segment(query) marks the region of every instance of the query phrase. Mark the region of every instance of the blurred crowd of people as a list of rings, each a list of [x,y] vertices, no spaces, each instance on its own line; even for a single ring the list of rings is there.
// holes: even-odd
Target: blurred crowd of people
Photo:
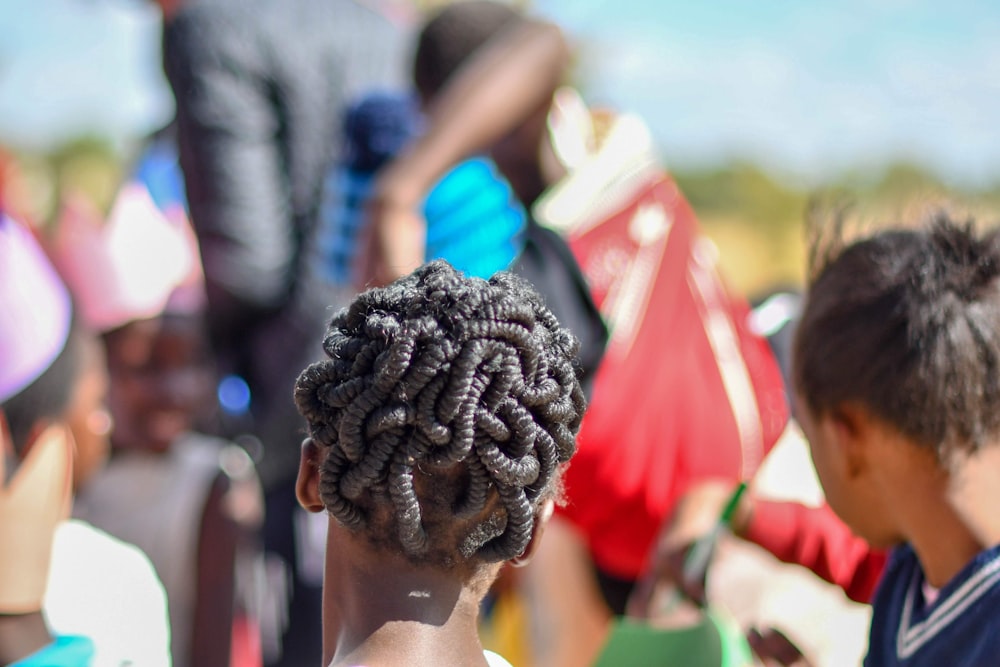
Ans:
[[[944,212],[928,223],[849,239],[843,217],[816,226],[808,292],[776,295],[755,309],[730,289],[683,193],[665,169],[642,119],[621,110],[590,108],[567,81],[573,54],[561,29],[500,1],[458,0],[421,15],[403,4],[334,0],[158,0],[163,16],[163,66],[176,100],[176,120],[146,143],[108,212],[79,197],[66,197],[54,225],[40,227],[0,202],[0,665],[233,667],[415,664],[503,666],[844,664],[814,637],[850,645],[866,665],[994,665],[1000,652],[1000,533],[994,511],[1000,474],[1000,239]],[[724,575],[731,545],[746,545],[770,559],[757,588],[779,588],[790,564],[804,566],[857,603],[805,629],[792,612],[769,616],[748,586]],[[814,463],[782,470],[778,455],[808,442]],[[816,473],[815,498],[783,493]],[[860,612],[870,632],[843,621]]]

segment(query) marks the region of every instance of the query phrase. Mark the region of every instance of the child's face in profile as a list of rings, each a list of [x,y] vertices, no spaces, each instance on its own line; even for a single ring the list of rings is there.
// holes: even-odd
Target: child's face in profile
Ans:
[[[816,416],[801,397],[797,396],[796,414],[803,432],[809,444],[812,460],[828,503],[841,518],[850,523],[846,515],[850,513],[849,503],[846,497],[844,463],[838,458],[831,431],[832,427],[830,416]]]
[[[110,382],[109,402],[115,422],[113,441],[116,447],[164,451],[181,435],[192,428],[194,422],[212,402],[212,377],[207,343],[204,337],[200,319],[192,316],[169,316],[133,322],[109,334],[106,338]]]
[[[889,546],[897,542],[896,531],[884,513],[885,504],[881,499],[866,453],[874,444],[866,441],[872,431],[869,425],[860,430],[831,413],[816,415],[801,396],[796,395],[796,416],[810,446],[811,456],[828,504],[841,519],[858,535],[876,547]]]

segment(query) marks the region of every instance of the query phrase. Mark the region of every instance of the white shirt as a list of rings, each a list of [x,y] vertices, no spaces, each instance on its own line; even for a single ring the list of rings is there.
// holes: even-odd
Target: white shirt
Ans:
[[[488,650],[484,650],[484,655],[488,663],[489,667],[512,667],[508,661],[498,654]]]
[[[148,558],[138,549],[78,520],[67,520],[57,527],[43,611],[52,632],[58,635],[82,635],[90,638],[96,646],[93,667],[171,667],[169,620],[164,590]]]

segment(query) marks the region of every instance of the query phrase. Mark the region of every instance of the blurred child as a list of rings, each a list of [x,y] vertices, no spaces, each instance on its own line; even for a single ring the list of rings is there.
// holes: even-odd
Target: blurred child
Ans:
[[[1000,610],[1000,530],[996,510],[1000,495],[1000,375],[1000,239],[995,232],[981,235],[941,214],[925,229],[880,232],[825,258],[812,280],[794,347],[794,382],[802,425],[830,506],[857,533],[875,547],[894,547],[875,595],[867,665],[992,665],[1000,651],[997,615]]]
[[[53,637],[42,611],[57,526],[68,518],[72,492],[73,442],[65,426],[40,422],[34,417],[57,419],[66,408],[70,392],[69,387],[54,394],[48,406],[38,401],[29,425],[28,404],[19,412],[18,405],[26,386],[59,356],[70,327],[68,296],[25,230],[15,228],[10,220],[2,217],[0,224],[0,258],[7,264],[0,268],[5,285],[0,303],[0,404],[13,411],[20,447],[14,448],[6,414],[0,411],[0,665],[90,665],[94,650],[91,640],[83,636]]]
[[[214,413],[214,376],[203,315],[205,303],[196,243],[185,219],[170,219],[155,204],[145,186],[131,182],[122,189],[106,224],[78,216],[64,219],[54,249],[87,324],[103,335],[110,381],[109,404],[114,419],[112,460],[80,494],[76,514],[143,549],[153,562],[166,588],[170,608],[172,653],[176,667],[229,664],[233,643],[237,553],[258,526],[262,512],[255,472],[247,454],[236,445],[197,432],[195,425]]]
[[[735,532],[841,586],[852,599],[872,602],[873,614],[866,665],[994,665],[1000,647],[994,619],[1000,607],[1000,526],[996,519],[1000,472],[1000,386],[995,370],[1000,360],[1000,240],[995,231],[984,235],[939,213],[930,225],[918,230],[885,230],[841,248],[819,244],[813,251],[821,262],[815,269],[794,343],[792,380],[797,409],[830,508],[746,499],[733,517]],[[693,493],[680,513],[678,534],[701,522],[697,514],[714,514],[730,490],[707,484]]]
[[[75,447],[74,482],[83,488],[106,456],[111,421],[104,403],[106,379],[102,355],[89,333],[75,323],[69,295],[30,232],[11,219],[0,214],[0,411],[9,429],[11,450],[3,452],[8,461],[23,462],[30,475],[36,449],[53,441],[43,437],[55,427],[70,428]],[[52,522],[51,563],[43,557],[4,577],[5,585],[38,581],[37,572],[48,574],[31,593],[37,596],[47,629],[57,638],[62,635],[87,636],[93,643],[93,666],[132,664],[170,667],[166,603],[162,587],[147,559],[136,548],[119,541],[81,521],[64,520],[69,508],[67,495],[65,513]],[[4,558],[3,566],[12,566],[16,559]],[[47,661],[42,664],[73,664]],[[13,490],[6,501],[17,496]],[[11,484],[16,485],[22,470]],[[60,643],[54,649],[68,648]]]
[[[500,656],[483,652],[476,626],[479,607],[502,563],[526,558],[558,497],[561,472],[575,449],[575,436],[586,405],[572,362],[577,344],[525,282],[503,271],[487,281],[464,277],[445,262],[436,260],[386,287],[368,290],[333,318],[323,344],[329,359],[307,367],[297,382],[295,400],[308,422],[309,438],[304,442],[297,489],[299,500],[308,511],[330,513],[324,589],[324,665],[509,665]]]
[[[884,231],[829,253],[815,272],[794,344],[793,381],[799,416],[830,506],[817,508],[745,497],[733,518],[734,533],[761,545],[783,560],[807,566],[820,576],[841,586],[851,598],[874,604],[867,665],[992,665],[999,646],[984,619],[1000,609],[1000,530],[989,508],[995,504],[999,389],[993,368],[1000,357],[1000,246],[995,233],[981,236],[941,214],[932,226],[919,230]],[[686,540],[704,529],[731,491],[726,485],[706,483],[687,496],[663,545],[664,554],[684,558]],[[678,577],[680,565],[660,564]]]

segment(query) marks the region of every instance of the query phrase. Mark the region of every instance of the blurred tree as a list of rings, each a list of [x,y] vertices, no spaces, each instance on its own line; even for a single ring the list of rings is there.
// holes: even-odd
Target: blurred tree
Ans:
[[[803,225],[807,202],[815,195],[854,202],[852,217],[857,217],[860,229],[869,222],[891,220],[912,221],[930,208],[945,206],[969,214],[986,223],[1000,220],[1000,181],[986,187],[961,189],[947,186],[931,171],[918,165],[904,162],[893,163],[879,169],[851,169],[811,192],[787,183],[754,164],[739,162],[713,169],[675,171],[673,175],[695,210],[706,232],[718,244],[723,269],[738,288],[751,297],[779,286],[800,284],[804,277],[805,255]]]
[[[737,163],[717,170],[690,172],[680,171],[673,174],[695,210],[708,216],[717,215],[737,215],[749,224],[760,227],[764,232],[779,232],[800,221],[806,200],[806,194],[798,189],[783,184],[758,166],[748,163]]]
[[[801,222],[807,199],[807,193],[785,184],[756,165],[741,162],[711,170],[677,171],[673,174],[695,211],[705,231],[718,247],[723,271],[738,290],[752,297],[779,286],[800,284],[803,273],[803,256]]]
[[[94,136],[82,136],[66,143],[49,153],[46,157],[53,175],[54,197],[45,220],[50,224],[58,214],[60,204],[70,195],[85,197],[100,211],[107,212],[122,181],[124,170],[123,159],[105,138]]]

